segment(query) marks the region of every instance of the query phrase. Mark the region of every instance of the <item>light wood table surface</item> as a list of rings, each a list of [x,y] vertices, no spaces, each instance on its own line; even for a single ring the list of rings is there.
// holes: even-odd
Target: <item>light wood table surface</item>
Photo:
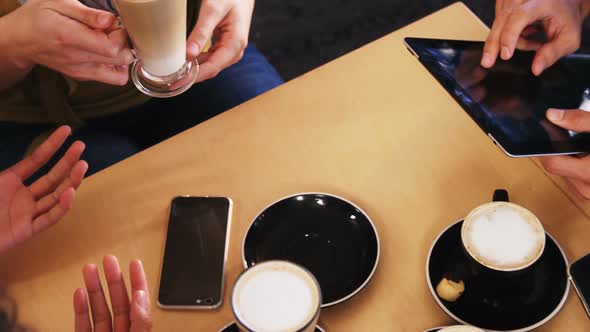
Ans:
[[[359,205],[372,217],[379,231],[382,248],[379,266],[369,286],[350,301],[322,311],[320,322],[329,331],[416,331],[453,322],[437,305],[429,292],[425,278],[425,259],[431,243],[442,230],[480,204],[489,201],[495,187],[510,190],[512,200],[531,209],[563,247],[570,261],[590,252],[590,222],[580,208],[530,159],[511,159],[501,153],[406,49],[402,42],[403,37],[414,36],[480,40],[485,38],[488,30],[463,4],[455,4],[366,46],[87,179],[81,188],[73,210],[63,222],[2,258],[0,262],[0,274],[19,303],[21,320],[45,331],[71,331],[73,327],[72,292],[82,284],[81,267],[88,262],[100,263],[103,254],[116,254],[125,265],[131,258],[141,258],[145,265],[154,304],[171,197],[181,194],[230,196],[235,202],[226,285],[228,291],[242,269],[240,244],[250,223],[267,204],[283,196],[299,192],[317,191],[333,193],[347,198]],[[155,331],[216,331],[232,319],[226,291],[225,303],[219,311],[174,312],[154,309]],[[590,324],[572,290],[562,311],[540,331],[590,331]]]

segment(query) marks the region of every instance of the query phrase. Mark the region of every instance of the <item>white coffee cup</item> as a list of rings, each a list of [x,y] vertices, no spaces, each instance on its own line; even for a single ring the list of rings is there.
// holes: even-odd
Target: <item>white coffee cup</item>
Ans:
[[[469,255],[479,264],[491,270],[503,272],[512,272],[524,270],[535,263],[541,256],[544,250],[546,237],[544,229],[538,218],[527,209],[514,203],[498,201],[482,205],[473,210],[464,220],[461,231],[461,238],[463,246]]]
[[[298,265],[284,261],[268,261],[254,266],[244,271],[238,278],[233,288],[231,302],[232,310],[240,330],[246,332],[311,332],[315,330],[320,311],[322,300],[320,287],[314,276],[306,269]]]
[[[472,326],[462,325],[453,325],[455,326],[450,326],[442,328],[437,332],[484,332],[484,331],[478,328]]]

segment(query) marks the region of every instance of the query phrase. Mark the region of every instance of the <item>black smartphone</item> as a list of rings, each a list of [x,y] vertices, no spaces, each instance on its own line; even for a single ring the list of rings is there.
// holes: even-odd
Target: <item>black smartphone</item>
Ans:
[[[158,304],[161,308],[182,309],[216,309],[222,304],[225,275],[225,266],[227,255],[229,239],[229,229],[231,221],[232,202],[229,198],[221,197],[200,197],[183,196],[174,198],[171,204],[170,213],[163,258],[158,295]]]
[[[588,316],[590,317],[590,306],[589,308],[590,300],[590,253],[582,258],[576,261],[570,265],[569,272],[571,280]]]

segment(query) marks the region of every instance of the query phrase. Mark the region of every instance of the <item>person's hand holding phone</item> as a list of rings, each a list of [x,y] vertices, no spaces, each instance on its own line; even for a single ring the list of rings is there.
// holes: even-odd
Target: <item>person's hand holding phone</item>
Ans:
[[[254,0],[202,0],[197,22],[187,41],[187,57],[192,58],[197,57],[200,64],[200,69],[198,81],[203,81],[214,77],[222,70],[239,61],[242,57],[247,44],[254,3]],[[212,36],[214,40],[212,47],[207,52],[201,53]]]
[[[142,263],[138,260],[131,261],[129,267],[132,293],[130,301],[127,291],[125,280],[116,256],[105,256],[103,260],[103,266],[109,292],[112,310],[112,314],[101,284],[97,266],[93,264],[87,264],[83,269],[83,276],[86,289],[80,288],[75,291],[73,300],[75,317],[75,332],[148,332],[152,330],[151,307],[148,286]]]
[[[484,68],[490,68],[496,63],[498,56],[507,61],[512,57],[516,49],[537,51],[533,62],[531,70],[536,75],[540,75],[544,70],[552,65],[560,58],[579,49],[581,41],[582,22],[588,13],[588,0],[496,0],[496,17],[485,44],[481,64]],[[546,40],[537,40],[538,33],[543,33]]]
[[[1,18],[0,29],[12,47],[2,50],[2,56],[10,58],[16,67],[26,70],[37,64],[48,67],[74,79],[82,81],[92,80],[117,85],[124,85],[128,79],[128,66],[133,60],[133,56],[127,45],[127,36],[124,30],[116,27],[114,14],[88,7],[76,0],[29,0],[20,8]]]
[[[547,156],[540,159],[545,169],[550,173],[555,175],[564,177],[566,181],[570,184],[579,195],[585,199],[590,199],[590,156],[581,157],[571,156]],[[577,132],[590,132],[590,113],[582,110],[564,110],[550,109],[547,113],[547,117],[552,123],[565,129]]]
[[[6,251],[27,240],[33,236],[58,222],[70,209],[73,203],[75,191],[80,185],[88,167],[87,163],[79,160],[85,146],[81,141],[73,143],[62,158],[49,173],[40,178],[28,187],[23,183],[46,163],[47,163],[63,144],[72,131],[69,127],[63,126],[58,129],[29,156],[7,170],[0,172],[0,253]]]

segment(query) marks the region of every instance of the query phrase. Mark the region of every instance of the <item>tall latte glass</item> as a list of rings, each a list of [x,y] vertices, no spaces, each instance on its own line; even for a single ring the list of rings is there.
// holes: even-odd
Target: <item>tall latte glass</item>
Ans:
[[[133,82],[141,92],[154,97],[171,97],[186,91],[195,82],[198,72],[198,64],[195,59],[186,61],[186,32],[187,0],[115,0],[118,12],[133,44],[137,59],[132,65],[131,74]]]
[[[311,332],[315,331],[322,301],[319,285],[313,275],[305,269],[295,264],[283,261],[270,261],[253,266],[242,273],[234,285],[231,302],[233,312],[239,329],[244,332]]]

